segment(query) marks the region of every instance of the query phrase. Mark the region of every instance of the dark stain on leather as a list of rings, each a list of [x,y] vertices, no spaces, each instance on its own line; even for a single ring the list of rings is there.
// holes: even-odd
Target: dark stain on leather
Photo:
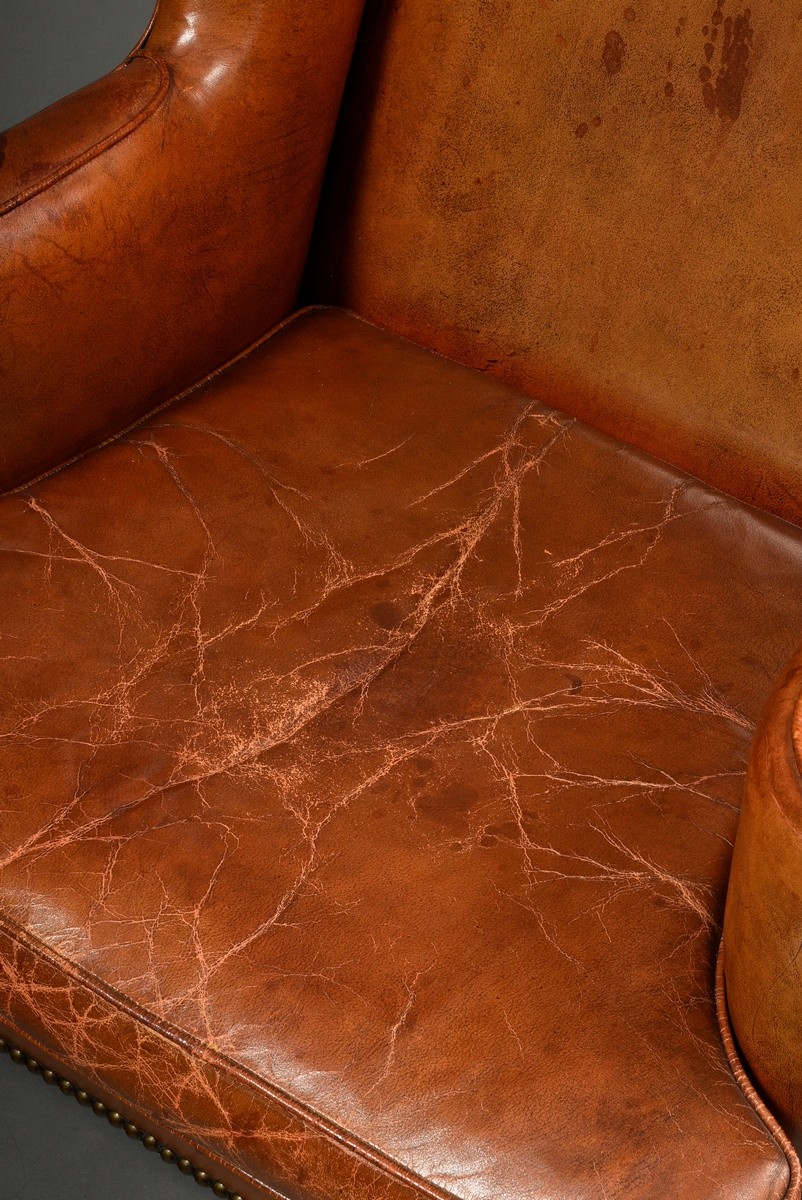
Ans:
[[[519,840],[521,831],[520,827],[515,821],[509,821],[496,824],[489,825],[485,832],[486,836],[492,837],[494,841],[500,838],[515,841]]]
[[[753,34],[751,23],[751,10],[747,8],[732,18],[723,14],[724,0],[717,0],[717,5],[711,17],[711,27],[704,26],[703,37],[709,32],[709,39],[704,46],[704,54],[707,63],[712,63],[719,27],[722,27],[719,71],[714,83],[710,66],[702,66],[699,71],[703,100],[708,111],[735,122],[740,115],[745,84],[748,76],[748,65]]]
[[[425,794],[417,799],[416,808],[419,814],[429,819],[446,824],[453,822],[461,824],[461,817],[470,810],[477,798],[477,790],[473,786],[458,782],[454,782],[438,791]]]
[[[611,30],[606,34],[604,48],[602,54],[602,63],[609,78],[621,71],[626,44],[621,34],[615,30]]]
[[[624,9],[623,16],[625,21],[630,22],[634,22],[636,19],[636,12],[633,6],[631,5]]]
[[[371,606],[370,615],[374,622],[382,628],[388,630],[394,630],[402,624],[404,615],[400,607],[392,601],[378,601]]]
[[[590,123],[582,121],[574,130],[576,138],[580,139],[584,138],[589,131],[591,125],[596,128],[601,127],[602,121],[601,116],[597,114],[592,117]],[[491,360],[490,361],[495,362],[498,360]]]

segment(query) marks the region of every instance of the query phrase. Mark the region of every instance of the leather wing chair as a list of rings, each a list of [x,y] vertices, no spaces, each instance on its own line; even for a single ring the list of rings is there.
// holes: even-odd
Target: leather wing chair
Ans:
[[[793,1143],[802,1123],[802,656],[802,421],[802,31],[797,7],[760,0],[633,0],[370,0],[358,35],[361,0],[163,0],[139,46],[115,72],[6,134],[0,190],[0,1031],[10,1054],[223,1196],[326,1200],[800,1200],[800,1170]]]

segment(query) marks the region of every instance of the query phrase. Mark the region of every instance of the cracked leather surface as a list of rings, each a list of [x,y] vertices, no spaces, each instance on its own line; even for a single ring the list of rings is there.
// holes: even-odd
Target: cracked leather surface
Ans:
[[[478,373],[459,367],[334,309],[303,314],[218,378],[103,449],[0,504],[0,796],[0,1025],[19,1029],[63,1058],[255,1181],[301,1198],[453,1196],[466,1200],[781,1198],[788,1183],[787,1161],[732,1079],[715,1024],[713,966],[749,741],[771,681],[793,649],[802,569],[802,535]]]

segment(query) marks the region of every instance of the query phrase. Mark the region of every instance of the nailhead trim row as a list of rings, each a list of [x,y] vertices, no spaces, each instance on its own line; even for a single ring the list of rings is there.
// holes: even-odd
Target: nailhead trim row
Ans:
[[[33,1057],[27,1055],[19,1048],[0,1038],[0,1053],[8,1053],[14,1063],[26,1066],[31,1073],[40,1075],[47,1084],[56,1085],[64,1095],[73,1096],[81,1106],[90,1107],[97,1116],[105,1117],[113,1127],[122,1129],[131,1140],[139,1140],[146,1149],[158,1152],[161,1159],[168,1164],[175,1164],[183,1174],[192,1175],[196,1183],[202,1186],[210,1186],[213,1193],[222,1200],[245,1200],[239,1193],[231,1193],[224,1183],[213,1179],[204,1169],[194,1167],[191,1162],[163,1144],[151,1134],[146,1134],[134,1123],[126,1120],[120,1112],[107,1106],[100,1100],[92,1099],[86,1091],[75,1087],[70,1081],[41,1066]]]

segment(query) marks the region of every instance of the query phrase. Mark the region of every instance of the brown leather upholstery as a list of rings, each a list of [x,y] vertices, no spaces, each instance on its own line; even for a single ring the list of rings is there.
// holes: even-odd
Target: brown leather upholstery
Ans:
[[[370,0],[311,263],[307,245],[362,0],[163,0],[149,31],[121,69],[7,134],[0,180],[0,698],[0,1034],[128,1116],[248,1200],[712,1200],[802,1200],[800,1161],[775,1117],[800,1132],[801,742],[798,657],[767,711],[755,750],[727,896],[747,753],[760,709],[800,635],[802,530],[740,500],[802,522],[800,456],[799,20],[789,7],[705,0],[680,13],[667,4]],[[293,309],[304,264],[309,295],[329,297],[482,371],[461,367],[340,310],[314,308],[267,332]]]
[[[753,749],[727,900],[725,951],[728,1002],[737,1035],[758,1082],[787,1127],[798,1136],[802,1130],[802,1027],[800,953],[802,942],[802,725],[802,652],[798,652],[780,681],[764,715]]]
[[[97,158],[107,149],[130,134],[155,111],[164,98],[169,85],[169,76],[165,62],[139,52],[122,66],[96,82],[76,92],[0,136],[2,170],[0,174],[0,215],[5,215]]]
[[[126,436],[0,504],[0,687],[5,698],[0,739],[0,1026],[38,1050],[226,1167],[248,1195],[397,1200],[426,1196],[519,1200],[592,1197],[751,1200],[790,1196],[788,1161],[731,1076],[714,1015],[713,968],[746,754],[762,700],[797,637],[802,535],[478,373],[458,367],[339,311],[303,314],[233,366]]]
[[[798,6],[763,0],[591,0],[490,3],[485,0],[372,0],[346,109],[312,294],[345,305],[453,358],[484,368],[736,495],[797,521],[802,520],[802,325],[802,175],[798,129],[802,116],[802,47]]]
[[[249,345],[293,307],[362,0],[327,0],[326,5],[298,4],[291,0],[161,0],[155,21],[132,63],[9,132],[6,164],[0,176],[0,324],[0,489],[18,484],[118,430]]]

